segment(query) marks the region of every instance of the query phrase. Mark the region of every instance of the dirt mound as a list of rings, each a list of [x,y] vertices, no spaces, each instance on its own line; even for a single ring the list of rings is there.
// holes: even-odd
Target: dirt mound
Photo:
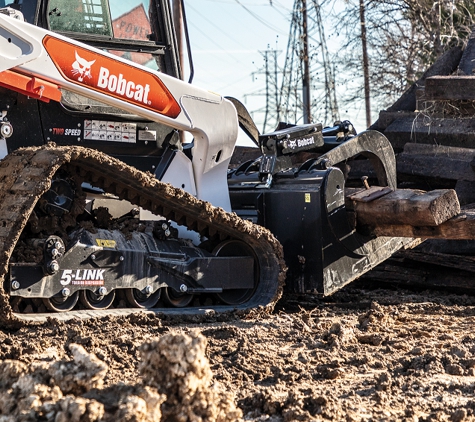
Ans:
[[[238,419],[259,422],[324,421],[343,421],[466,422],[475,421],[475,333],[475,297],[432,291],[389,290],[349,286],[331,297],[321,301],[309,295],[282,300],[274,314],[258,313],[239,318],[235,315],[207,320],[182,319],[166,320],[151,316],[136,316],[60,322],[51,320],[42,326],[25,326],[15,331],[0,330],[0,422],[41,420],[58,422],[69,421],[215,421]]]
[[[26,364],[16,360],[3,360],[0,364],[0,420],[4,422],[41,420],[58,422],[129,421],[133,422],[184,421],[206,421],[227,422],[239,419],[243,414],[236,406],[230,393],[223,390],[216,384],[212,384],[213,379],[208,360],[205,355],[206,339],[199,333],[185,334],[168,334],[159,339],[146,342],[139,349],[141,356],[140,374],[142,378],[136,384],[130,385],[119,383],[104,388],[104,379],[109,368],[107,364],[85,350],[83,346],[73,343],[69,344],[72,360],[65,360]]]

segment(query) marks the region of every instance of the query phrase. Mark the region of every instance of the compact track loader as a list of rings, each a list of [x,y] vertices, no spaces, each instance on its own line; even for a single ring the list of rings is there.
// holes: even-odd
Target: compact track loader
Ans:
[[[112,0],[17,0],[0,11],[0,156],[0,234],[2,290],[0,304],[3,321],[42,320],[49,314],[63,319],[107,314],[122,315],[137,311],[192,314],[262,307],[269,310],[284,292],[330,295],[413,241],[412,237],[377,236],[359,229],[354,214],[346,206],[344,162],[351,157],[367,157],[372,163],[379,186],[372,199],[397,189],[394,152],[385,137],[374,130],[356,134],[350,122],[337,122],[334,126],[281,124],[274,133],[260,135],[242,103],[182,82],[168,0],[152,0],[148,3]],[[229,166],[240,127],[255,141],[260,156],[230,170]],[[192,133],[193,141],[182,145],[177,130]],[[294,158],[304,154],[308,159],[296,166]]]

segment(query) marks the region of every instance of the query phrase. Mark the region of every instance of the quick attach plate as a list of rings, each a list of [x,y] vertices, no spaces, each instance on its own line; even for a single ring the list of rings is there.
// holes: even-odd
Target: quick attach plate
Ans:
[[[259,138],[260,145],[265,148],[274,145],[285,155],[294,154],[298,152],[316,148],[324,145],[324,141],[322,133],[322,123],[317,123],[315,124],[309,124],[294,126],[289,125],[267,134],[260,135]]]

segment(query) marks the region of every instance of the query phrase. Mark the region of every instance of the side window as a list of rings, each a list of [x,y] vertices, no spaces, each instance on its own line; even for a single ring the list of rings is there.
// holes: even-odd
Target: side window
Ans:
[[[53,31],[70,32],[75,32],[98,35],[112,36],[112,23],[108,5],[106,0],[51,0],[49,3],[49,10],[48,12],[50,27]]]
[[[115,38],[136,40],[149,41],[152,33],[148,10],[145,9],[144,3],[135,1],[123,2],[111,1],[110,5],[113,25],[113,34]]]
[[[94,40],[102,49],[122,58],[153,69],[161,71],[165,70],[164,55],[157,47],[160,43],[158,34],[160,33],[156,11],[155,0],[50,0],[48,6],[48,19],[51,30],[64,33],[72,32],[77,40],[82,38],[77,34],[95,35]],[[122,110],[114,109],[106,105],[77,94],[64,90],[61,103],[69,109],[92,113],[125,114]]]
[[[113,35],[115,39],[134,41],[150,42],[154,38],[150,20],[148,7],[140,0],[126,2],[115,0],[111,0],[110,4],[113,30]],[[153,60],[153,55],[140,52],[129,52],[110,50],[110,52],[139,64],[149,66],[157,70],[158,60]]]
[[[59,32],[71,32],[91,35],[106,36],[116,41],[122,41],[126,44],[143,43],[153,46],[158,42],[160,32],[156,22],[157,20],[154,8],[155,4],[152,0],[145,2],[141,0],[131,0],[127,1],[119,0],[50,0],[48,7],[48,19],[51,30]],[[139,64],[158,70],[163,69],[163,54],[148,54],[144,48],[135,47],[118,49],[110,48],[106,49],[111,53]]]

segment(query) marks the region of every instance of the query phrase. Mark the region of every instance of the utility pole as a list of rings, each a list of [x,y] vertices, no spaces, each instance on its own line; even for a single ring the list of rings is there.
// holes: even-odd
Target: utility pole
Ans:
[[[321,59],[324,73],[325,107],[325,113],[324,111],[325,121],[330,116],[333,122],[340,120],[335,87],[335,80],[333,64],[332,65],[325,38],[325,33],[321,13],[321,8],[317,1],[314,0],[315,17],[315,21],[318,31],[318,35],[321,48]]]
[[[365,106],[366,114],[366,124],[368,128],[371,126],[371,117],[370,94],[369,62],[367,47],[366,25],[365,18],[365,7],[364,0],[360,0],[360,18],[361,34],[363,62],[364,89]]]
[[[309,60],[308,37],[308,30],[307,7],[307,0],[302,0],[302,24],[303,50],[302,54],[303,66],[303,79],[302,83],[303,97],[303,113],[304,123],[311,123],[312,119],[311,112],[311,102],[310,81]]]
[[[279,73],[277,63],[277,51],[273,50],[265,52],[266,70],[266,107],[264,125],[264,133],[268,131],[267,127],[271,125],[270,129],[275,129],[280,121],[280,100],[278,86],[278,77]],[[269,61],[273,61],[273,70],[270,65]],[[273,60],[270,60],[269,53],[273,55]],[[273,98],[274,102],[274,107],[270,107]]]

